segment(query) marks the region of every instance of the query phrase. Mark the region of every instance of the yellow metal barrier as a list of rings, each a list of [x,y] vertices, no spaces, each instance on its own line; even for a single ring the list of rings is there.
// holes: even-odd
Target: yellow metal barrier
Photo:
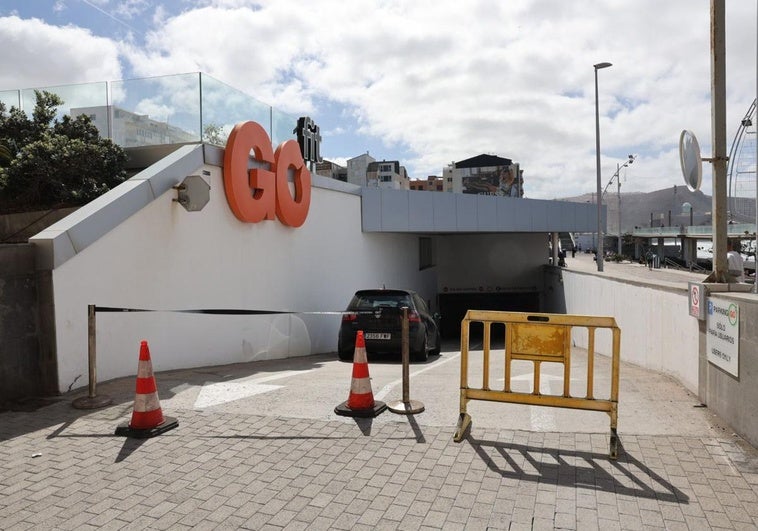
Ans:
[[[610,459],[616,459],[618,446],[617,425],[620,349],[620,330],[612,317],[606,317],[476,310],[469,310],[461,324],[461,360],[460,415],[454,438],[455,442],[460,442],[471,423],[471,418],[465,409],[469,400],[480,400],[601,411],[607,412],[610,417]],[[613,342],[610,399],[597,399],[593,397],[594,379],[595,333],[596,329],[611,329]],[[573,327],[585,327],[588,333],[586,396],[582,397],[570,396],[571,350],[571,332]],[[469,388],[468,378],[470,326],[471,322],[483,324],[483,375],[481,388]],[[505,352],[504,385],[502,390],[490,389],[490,365],[492,329],[493,324],[504,325]],[[543,362],[563,364],[563,395],[544,395],[540,393],[540,366]],[[511,391],[511,364],[513,360],[532,361],[534,386],[531,394]]]

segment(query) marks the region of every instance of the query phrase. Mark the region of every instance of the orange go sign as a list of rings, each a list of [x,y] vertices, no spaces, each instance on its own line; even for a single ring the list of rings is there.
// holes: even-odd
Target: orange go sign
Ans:
[[[243,222],[256,223],[265,220],[273,220],[275,216],[286,226],[299,227],[304,224],[309,210],[311,194],[311,175],[303,160],[298,143],[293,140],[284,141],[274,152],[269,135],[258,123],[251,121],[236,124],[228,137],[224,157],[224,184],[227,200],[234,215]],[[258,168],[248,169],[251,150],[257,162],[268,163],[270,169]],[[288,175],[291,169],[294,174],[294,183],[295,193],[293,198],[288,183]]]

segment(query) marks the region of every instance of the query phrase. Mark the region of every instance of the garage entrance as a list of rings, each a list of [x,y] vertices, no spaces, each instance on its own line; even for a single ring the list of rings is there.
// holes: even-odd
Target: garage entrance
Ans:
[[[439,294],[439,306],[442,317],[441,324],[442,335],[446,338],[459,337],[461,323],[468,309],[485,310],[534,312],[540,311],[539,292],[535,291],[525,292],[491,293],[457,293],[453,294],[445,293]]]

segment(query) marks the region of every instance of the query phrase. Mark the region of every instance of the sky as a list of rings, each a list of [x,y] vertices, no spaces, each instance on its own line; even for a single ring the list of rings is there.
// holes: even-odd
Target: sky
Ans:
[[[606,186],[631,153],[637,160],[619,172],[622,192],[646,192],[684,184],[679,161],[679,139],[682,129],[691,130],[698,139],[703,157],[711,156],[710,0],[393,0],[120,0],[1,0],[0,11],[0,90],[38,87],[203,72],[293,116],[310,116],[322,128],[321,156],[338,163],[367,152],[377,160],[399,160],[413,179],[441,174],[446,165],[484,153],[517,161],[524,172],[525,197],[547,199],[577,196],[596,190],[594,63],[609,62],[614,66],[598,70],[602,186]],[[730,146],[742,119],[756,96],[756,0],[727,0],[727,142]],[[711,167],[704,162],[702,191],[711,192]]]

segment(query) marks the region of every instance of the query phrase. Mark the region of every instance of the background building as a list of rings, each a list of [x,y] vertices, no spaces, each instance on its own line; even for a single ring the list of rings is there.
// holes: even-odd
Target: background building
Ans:
[[[348,182],[348,169],[330,161],[325,160],[316,164],[316,174],[326,177],[332,178],[344,182]]]
[[[518,165],[510,159],[487,154],[483,154],[458,162],[453,162],[448,176],[451,180],[453,193],[520,197],[524,197],[523,182],[523,174]]]
[[[399,161],[383,161],[379,162],[370,162],[367,168],[366,177],[367,186],[380,188],[402,190],[409,190],[409,179],[405,167],[400,165]]]
[[[353,158],[347,161],[347,182],[353,184],[364,187],[367,186],[367,172],[369,164],[376,161],[367,151],[366,153]]]
[[[157,145],[174,144],[198,141],[198,135],[161,121],[153,120],[148,115],[139,114],[114,106],[104,106],[77,108],[71,108],[70,116],[87,115],[100,132],[102,137],[111,139],[117,144],[123,147],[135,147],[151,145]]]
[[[444,182],[443,178],[435,176],[428,176],[427,179],[421,179],[411,180],[409,184],[410,190],[423,191],[445,191]]]

